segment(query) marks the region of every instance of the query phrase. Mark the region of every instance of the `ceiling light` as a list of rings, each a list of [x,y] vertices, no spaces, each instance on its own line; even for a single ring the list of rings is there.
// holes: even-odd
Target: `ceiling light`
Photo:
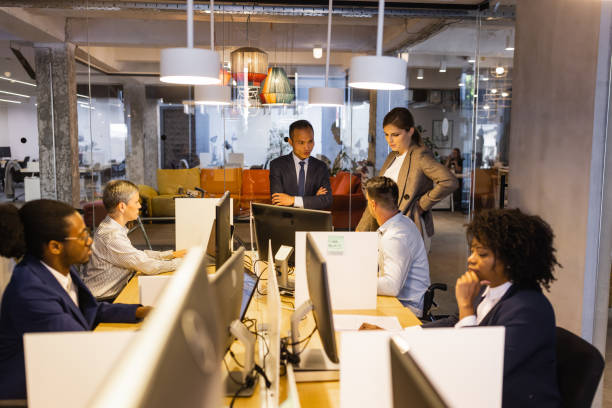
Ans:
[[[471,58],[469,60],[468,58],[468,63],[474,63],[477,61],[475,59]]]
[[[29,98],[31,97],[28,95],[22,94],[6,91],[4,91],[0,90],[0,93],[16,96],[20,97]]]
[[[328,85],[329,67],[330,59],[331,35],[332,15],[332,0],[329,0],[328,11],[327,41],[326,48],[325,82],[325,87],[309,88],[309,98],[308,96],[309,105],[326,106],[340,106],[344,105],[344,90],[340,88],[329,88]],[[297,91],[297,81],[296,83],[296,93]],[[296,74],[296,82],[297,80],[297,72]]]
[[[313,58],[318,59],[322,58],[323,50],[321,47],[314,47],[313,50]]]
[[[349,86],[356,88],[386,90],[405,90],[407,67],[407,62],[399,58],[386,56],[382,56],[382,47],[384,20],[384,0],[379,0],[377,30],[377,37],[376,56],[360,56],[352,58],[349,74]]]
[[[503,75],[505,72],[505,70],[503,66],[497,66],[495,69],[495,73],[498,75]]]
[[[78,94],[77,92],[77,97],[85,98],[86,99],[90,99],[90,97],[86,95]]]
[[[187,48],[169,48],[161,50],[160,69],[160,81],[168,83],[182,84],[205,85],[218,84],[222,81],[219,78],[220,60],[219,56],[214,50],[214,13],[211,13],[211,50],[198,49],[193,47],[193,0],[187,0]],[[214,6],[214,0],[211,0],[211,11]]]
[[[206,86],[200,85],[195,87],[194,96],[194,104],[199,105],[231,105],[231,88],[227,86],[215,85],[210,85]]]
[[[19,104],[23,103],[21,101],[17,101],[4,99],[0,99],[0,102],[5,102],[10,103]]]
[[[459,83],[458,85],[459,87],[463,87],[466,85],[463,83]]]
[[[514,43],[511,39],[511,34],[508,34],[506,37],[505,50],[508,51],[514,51]]]
[[[483,108],[485,110],[489,110],[490,109],[489,105],[484,105]]]
[[[509,96],[509,93],[507,92],[502,92],[501,94],[502,98],[503,96],[504,98]]]
[[[487,81],[490,79],[486,76],[482,76],[479,78],[483,81]]]
[[[441,73],[445,73],[447,68],[447,65],[445,61],[441,61],[439,71]]]
[[[5,76],[0,76],[0,79],[8,81],[12,83],[18,83],[29,86],[36,87],[36,84],[31,83],[13,79]]]
[[[417,79],[420,80],[424,79],[424,70],[422,69],[418,69],[417,74]]]
[[[496,94],[498,92],[497,89],[494,88],[489,91],[493,94]]]

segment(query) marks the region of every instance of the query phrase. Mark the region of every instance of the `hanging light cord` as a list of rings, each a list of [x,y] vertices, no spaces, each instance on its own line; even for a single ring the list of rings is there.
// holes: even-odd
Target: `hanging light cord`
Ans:
[[[329,0],[328,13],[328,21],[327,34],[326,57],[325,80],[325,87],[328,88],[328,77],[329,73],[330,55],[331,34],[332,14],[332,4],[333,0]]]
[[[187,47],[189,48],[193,48],[194,43],[193,36],[193,0],[187,0]]]
[[[214,51],[214,0],[210,0],[210,43],[211,51]]]
[[[378,14],[377,31],[376,56],[382,56],[382,42],[383,38],[384,18],[384,0],[379,0]]]

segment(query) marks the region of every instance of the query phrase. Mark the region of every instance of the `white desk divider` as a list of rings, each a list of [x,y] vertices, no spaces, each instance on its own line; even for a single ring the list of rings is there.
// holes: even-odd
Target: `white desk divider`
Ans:
[[[331,299],[332,310],[359,310],[376,309],[377,281],[378,238],[376,232],[310,232],[326,261]],[[296,308],[309,299],[306,277],[305,252],[306,232],[296,232],[295,263],[295,304]]]
[[[269,243],[267,299],[268,339],[269,350],[268,357],[265,362],[265,369],[267,377],[271,382],[271,386],[268,392],[268,406],[277,407],[279,400],[280,357],[281,302],[277,278],[275,269],[271,243]]]
[[[166,287],[172,276],[168,275],[164,275],[160,276],[138,276],[139,302],[145,306],[157,306],[157,302],[164,288]]]
[[[389,343],[390,337],[399,336],[408,344],[413,357],[444,400],[454,408],[488,408],[501,407],[503,374],[504,341],[505,327],[475,327],[466,329],[444,328],[435,328],[420,330],[407,330],[399,334],[385,331],[355,332],[343,332],[342,337],[340,381],[340,407],[373,406],[380,408],[389,408],[393,407]],[[471,374],[465,376],[466,370]]]
[[[175,201],[175,241],[177,250],[186,249],[196,246],[207,248],[208,242],[215,217],[215,206],[220,198],[177,198]],[[230,221],[233,225],[233,199],[230,199]]]
[[[60,407],[64,408],[79,407],[85,407],[97,389],[112,370],[118,358],[135,334],[135,331],[109,331],[107,332],[74,332],[30,333],[24,335],[24,345],[28,406],[32,408],[43,407],[47,408]]]

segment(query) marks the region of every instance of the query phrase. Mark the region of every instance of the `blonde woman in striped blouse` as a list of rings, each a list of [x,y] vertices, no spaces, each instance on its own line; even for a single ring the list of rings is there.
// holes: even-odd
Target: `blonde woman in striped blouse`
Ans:
[[[115,298],[127,283],[134,272],[140,272],[147,275],[151,275],[174,270],[180,265],[181,259],[185,254],[185,250],[177,251],[159,251],[139,250],[134,247],[128,237],[127,222],[137,219],[140,207],[138,189],[136,185],[126,180],[113,180],[106,185],[103,194],[103,202],[108,214],[98,227],[95,233],[90,260],[82,274],[82,279],[96,298],[111,300]]]

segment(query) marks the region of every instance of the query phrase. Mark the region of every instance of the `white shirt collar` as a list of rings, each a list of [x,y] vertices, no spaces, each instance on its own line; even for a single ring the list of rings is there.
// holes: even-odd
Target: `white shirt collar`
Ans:
[[[512,282],[509,281],[496,287],[487,286],[483,294],[483,298],[487,298],[492,301],[496,301],[502,298],[510,287],[512,286]]]
[[[40,261],[52,274],[58,281],[63,288],[68,291],[70,288],[72,280],[70,274],[66,275],[65,275],[51,267],[42,261]]]
[[[304,159],[301,159],[292,152],[292,154],[296,167],[300,165],[298,164],[302,161],[305,161],[305,165],[307,165],[309,160],[310,156]]]
[[[378,231],[382,234],[384,234],[387,229],[392,226],[395,222],[399,221],[399,217],[404,215],[399,211],[398,210],[397,214],[388,219],[383,225],[379,226]]]
[[[127,227],[121,225],[109,215],[107,215],[107,217],[109,220],[109,222],[112,227],[119,228],[123,230],[127,230]]]

